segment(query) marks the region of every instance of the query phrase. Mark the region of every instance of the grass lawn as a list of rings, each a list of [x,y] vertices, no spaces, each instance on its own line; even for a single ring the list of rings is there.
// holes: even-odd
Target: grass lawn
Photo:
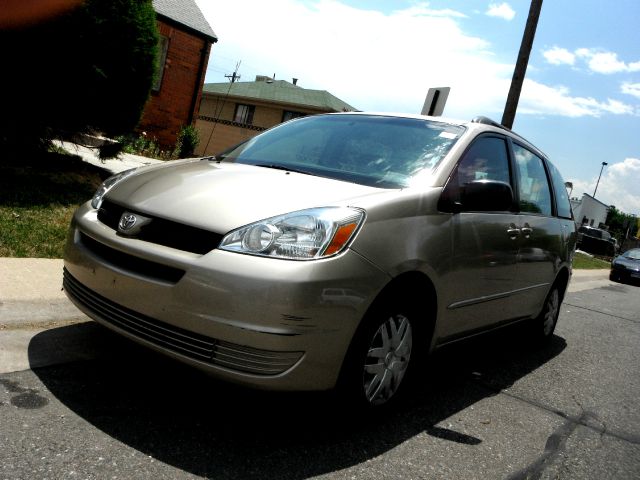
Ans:
[[[91,198],[99,185],[107,175],[97,168],[80,160],[78,157],[54,152],[24,159],[20,162],[3,160],[0,164],[0,257],[22,257],[61,258],[67,231],[72,214],[78,206]]]
[[[573,268],[578,269],[610,269],[611,263],[607,261],[577,252],[574,256]]]

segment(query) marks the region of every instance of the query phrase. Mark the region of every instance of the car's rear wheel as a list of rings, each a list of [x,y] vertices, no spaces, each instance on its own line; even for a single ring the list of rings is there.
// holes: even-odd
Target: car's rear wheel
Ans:
[[[539,341],[549,341],[552,337],[556,327],[558,318],[560,311],[560,307],[562,299],[561,293],[558,285],[554,285],[546,297],[542,311],[534,321],[532,326],[534,330],[534,337]]]

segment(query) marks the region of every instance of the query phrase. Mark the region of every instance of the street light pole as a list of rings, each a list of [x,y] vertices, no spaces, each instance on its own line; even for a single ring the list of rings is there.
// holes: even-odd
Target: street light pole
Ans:
[[[597,189],[599,184],[600,179],[604,168],[604,166],[608,165],[608,163],[606,162],[602,162],[601,170],[596,185],[595,190],[594,188],[593,198],[595,198]]]

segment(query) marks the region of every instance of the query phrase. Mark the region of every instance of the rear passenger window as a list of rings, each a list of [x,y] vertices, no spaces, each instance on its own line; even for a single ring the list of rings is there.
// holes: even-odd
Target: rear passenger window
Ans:
[[[528,150],[516,144],[513,145],[516,160],[520,199],[519,205],[520,211],[540,214],[548,216],[552,215],[551,192],[542,159]]]
[[[572,213],[568,193],[562,176],[556,167],[548,161],[547,163],[551,174],[553,187],[555,195],[556,202],[557,216],[570,219],[572,218]]]

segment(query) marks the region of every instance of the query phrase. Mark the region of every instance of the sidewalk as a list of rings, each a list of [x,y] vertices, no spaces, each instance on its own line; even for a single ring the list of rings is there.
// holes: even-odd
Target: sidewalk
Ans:
[[[55,140],[54,144],[64,149],[71,154],[80,156],[86,162],[108,171],[114,174],[118,173],[122,171],[146,165],[150,165],[165,162],[162,160],[154,159],[137,155],[122,153],[117,158],[113,159],[102,160],[98,157],[97,150],[72,143]]]
[[[90,319],[79,311],[67,298],[62,289],[63,259],[21,258],[0,257],[0,374],[66,362],[70,360],[89,357],[100,349],[90,335],[94,323],[81,325]],[[92,164],[113,174],[132,168],[164,162],[164,161],[130,154],[121,154],[117,159],[101,160],[94,149],[67,142],[55,141],[56,145]],[[49,329],[52,333],[48,347],[37,352],[30,351],[29,347],[33,338]],[[55,327],[73,326],[72,328],[56,331]],[[56,332],[65,337],[57,339]]]
[[[88,318],[80,313],[68,300],[62,291],[62,259],[12,258],[0,258],[0,330],[21,328],[28,329],[48,327],[85,320]],[[121,154],[118,158],[105,160],[99,158],[96,150],[69,142],[56,141],[55,144],[72,154],[80,156],[82,160],[114,174],[129,169],[163,162],[164,161],[131,154]]]

